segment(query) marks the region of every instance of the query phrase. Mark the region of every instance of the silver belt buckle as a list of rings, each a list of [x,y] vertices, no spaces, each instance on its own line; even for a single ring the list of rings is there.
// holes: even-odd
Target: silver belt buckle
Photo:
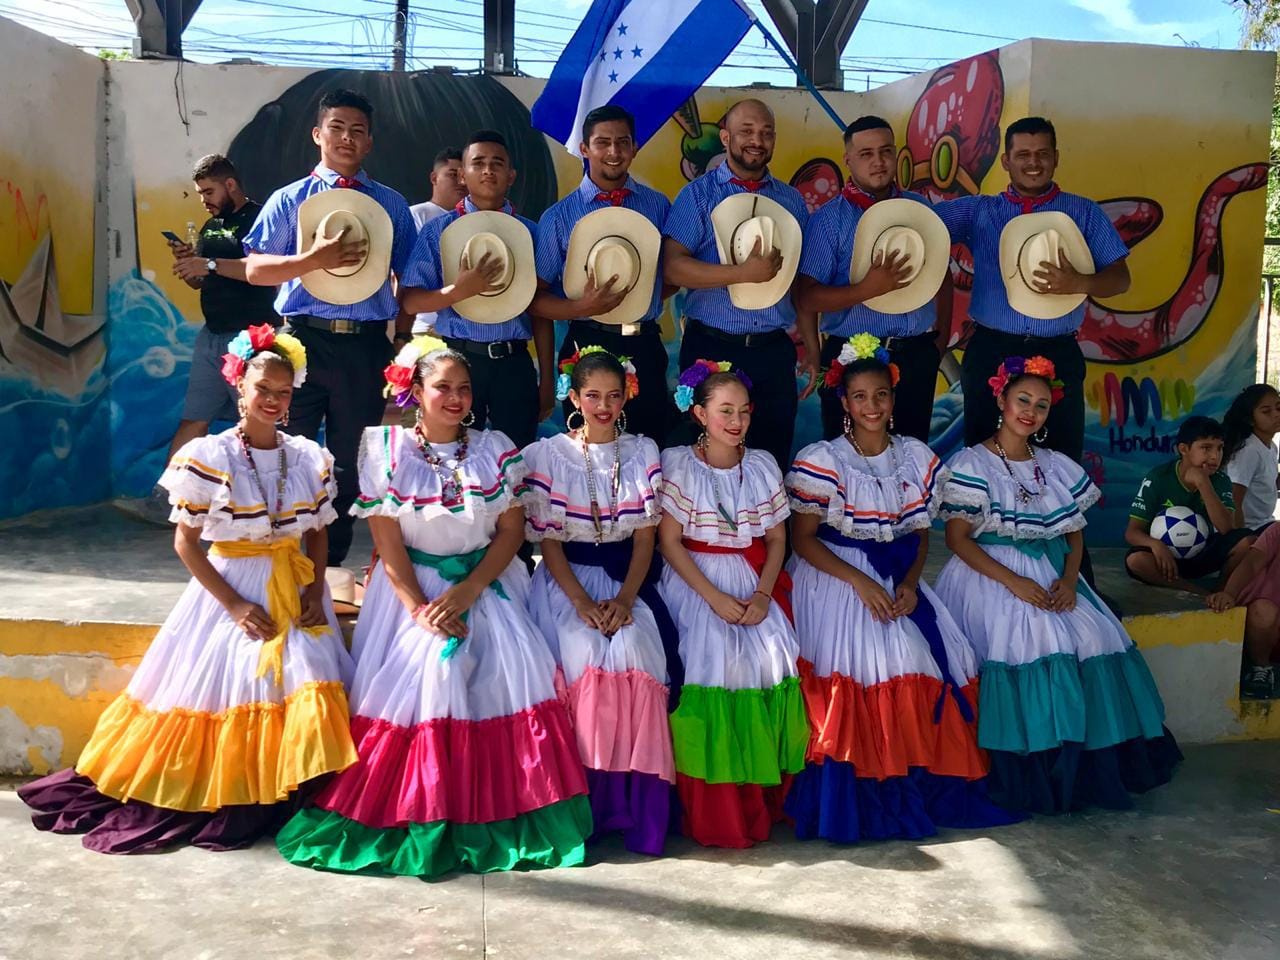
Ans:
[[[495,341],[486,344],[486,351],[488,358],[493,360],[502,359],[510,355],[511,351],[509,345],[502,341]],[[508,350],[504,353],[499,355],[494,353],[495,347],[506,346]]]
[[[619,326],[619,331],[621,336],[626,337],[638,335],[642,332],[643,328],[641,323],[624,323]]]
[[[360,331],[355,321],[338,319],[330,321],[332,332],[339,334],[354,334]]]

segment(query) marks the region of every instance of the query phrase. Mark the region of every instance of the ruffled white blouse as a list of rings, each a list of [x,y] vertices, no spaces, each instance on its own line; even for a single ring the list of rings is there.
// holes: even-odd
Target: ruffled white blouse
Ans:
[[[785,521],[790,511],[781,473],[772,456],[765,451],[746,449],[741,467],[715,468],[698,459],[693,447],[668,448],[661,455],[662,477],[661,508],[678,521],[686,538],[718,546],[744,548],[767,531]]]

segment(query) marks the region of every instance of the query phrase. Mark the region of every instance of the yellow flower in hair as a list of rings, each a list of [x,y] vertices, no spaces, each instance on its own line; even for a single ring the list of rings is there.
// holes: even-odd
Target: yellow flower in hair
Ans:
[[[727,373],[732,371],[732,363],[728,361],[722,361],[717,364],[720,372]]]
[[[307,369],[307,361],[305,347],[296,337],[286,333],[277,333],[270,349],[286,359],[294,371],[294,388],[300,387],[305,381]]]
[[[853,335],[848,342],[854,353],[854,359],[860,360],[873,358],[880,346],[880,339],[869,333],[864,332]]]

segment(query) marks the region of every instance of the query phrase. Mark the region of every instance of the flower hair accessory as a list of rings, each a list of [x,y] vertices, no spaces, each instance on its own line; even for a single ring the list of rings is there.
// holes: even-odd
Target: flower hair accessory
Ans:
[[[891,386],[896,387],[899,381],[900,373],[898,366],[891,361],[889,352],[883,345],[879,338],[869,333],[863,332],[851,336],[842,347],[839,354],[825,374],[824,381],[825,387],[843,391],[842,381],[845,368],[856,361],[875,359],[887,367],[890,375]]]
[[[224,379],[234,387],[243,375],[248,362],[255,356],[265,351],[271,351],[285,359],[293,369],[293,388],[300,388],[305,381],[307,374],[306,352],[302,343],[290,334],[277,332],[269,323],[251,326],[237,334],[228,344],[228,352],[223,355],[221,373]]]
[[[1056,404],[1064,397],[1064,382],[1056,376],[1056,370],[1053,362],[1043,356],[1038,355],[1028,358],[1014,356],[1005,358],[998,368],[996,375],[987,380],[995,398],[999,399],[1011,381],[1026,375],[1036,376],[1047,380],[1051,389],[1051,403]]]
[[[418,362],[424,355],[450,348],[443,340],[429,335],[420,335],[403,346],[390,365],[384,368],[383,374],[386,384],[383,392],[384,396],[393,396],[397,405],[401,408],[418,404],[412,393],[412,381],[414,370]]]
[[[752,387],[752,382],[746,373],[739,368],[735,369],[730,362],[700,359],[680,374],[675,395],[676,406],[682,412],[687,412],[693,404],[694,390],[711,375],[719,373],[733,373],[749,391]]]
[[[640,391],[638,377],[634,365],[629,357],[613,355],[603,347],[596,345],[589,345],[580,349],[560,362],[556,386],[556,399],[562,401],[567,399],[572,385],[572,374],[579,361],[592,354],[606,354],[617,360],[624,370],[625,378],[624,394],[626,403],[638,396]]]

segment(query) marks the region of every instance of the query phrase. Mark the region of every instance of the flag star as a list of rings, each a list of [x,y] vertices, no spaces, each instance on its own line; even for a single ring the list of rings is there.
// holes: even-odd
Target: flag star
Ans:
[[[642,55],[642,48],[637,46],[631,49],[632,53],[634,58],[640,58]]]
[[[618,78],[618,74],[615,70],[608,75],[611,83],[616,83]]]
[[[613,52],[615,60],[621,60],[623,56],[623,50],[620,48],[616,48]]]
[[[601,62],[605,62],[607,57],[607,51],[602,51],[599,58]]]
[[[620,24],[617,29],[618,29],[618,35],[621,36],[626,35],[628,27],[624,24]]]

